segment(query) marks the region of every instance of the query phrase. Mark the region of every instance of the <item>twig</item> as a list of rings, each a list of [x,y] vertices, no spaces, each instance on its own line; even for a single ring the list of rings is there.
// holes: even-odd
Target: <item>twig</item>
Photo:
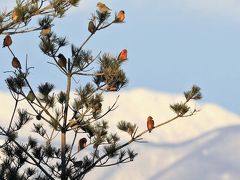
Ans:
[[[16,110],[18,103],[19,94],[18,96],[17,94],[17,99],[15,100],[15,104],[14,108],[11,119],[9,124],[8,131],[7,129],[8,133],[11,127],[12,123]]]

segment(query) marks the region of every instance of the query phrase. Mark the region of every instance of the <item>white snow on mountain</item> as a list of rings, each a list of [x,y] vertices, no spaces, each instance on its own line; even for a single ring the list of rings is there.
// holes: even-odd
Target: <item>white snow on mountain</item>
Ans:
[[[110,168],[96,168],[84,177],[88,180],[108,179],[113,180],[127,180],[132,179],[143,180],[147,179],[152,180],[156,180],[160,179],[167,180],[222,180],[232,180],[239,179],[240,175],[240,140],[240,117],[214,104],[200,104],[191,103],[191,106],[200,110],[197,114],[191,117],[179,119],[166,125],[156,129],[150,133],[144,135],[144,143],[134,143],[130,146],[139,154],[132,163],[118,165]],[[115,126],[119,120],[124,120],[129,121],[137,124],[140,132],[146,129],[146,119],[150,114],[154,119],[156,124],[160,123],[172,118],[175,114],[170,110],[169,105],[177,102],[184,101],[184,96],[164,93],[141,89],[132,90],[112,93],[105,96],[104,105],[105,109],[113,103],[118,95],[120,95],[118,103],[119,107],[103,119],[110,120],[110,128],[112,132],[116,131],[127,140],[128,134],[119,131]],[[1,102],[0,120],[1,124],[7,125],[9,120],[14,103],[8,94],[1,92],[0,95]],[[24,131],[23,134],[28,135]]]

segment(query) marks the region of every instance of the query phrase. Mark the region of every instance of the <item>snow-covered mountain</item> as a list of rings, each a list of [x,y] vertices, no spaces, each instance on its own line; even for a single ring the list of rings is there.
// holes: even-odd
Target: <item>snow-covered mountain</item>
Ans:
[[[156,180],[160,179],[167,180],[232,180],[240,178],[240,117],[214,104],[207,104],[201,105],[193,103],[190,105],[201,110],[194,116],[177,120],[160,128],[156,129],[151,133],[145,134],[144,139],[148,143],[134,143],[131,147],[135,149],[139,154],[133,162],[126,164],[117,166],[113,168],[103,168],[95,169],[85,177],[88,180],[96,180],[100,179],[113,180],[127,180],[132,179],[143,180],[147,179]],[[182,96],[157,92],[141,89],[134,90],[126,91],[106,95],[104,106],[106,108],[114,102],[118,94],[121,94],[118,102],[119,108],[104,118],[110,121],[111,126],[111,131],[117,131],[126,139],[127,135],[119,131],[115,126],[118,121],[123,120],[134,122],[139,126],[139,132],[146,129],[146,119],[149,114],[154,118],[156,124],[163,122],[174,116],[168,105],[185,99]],[[14,106],[8,94],[0,93],[0,98],[4,104],[1,103],[0,121],[5,124],[10,115],[9,109]]]
[[[85,178],[89,180],[107,179],[112,180],[128,180],[132,179],[145,180],[149,179],[150,180],[238,180],[240,177],[240,169],[239,165],[240,161],[240,145],[239,141],[240,135],[240,125],[235,125],[210,131],[190,140],[176,143],[158,143],[138,144],[134,147],[139,154],[137,158],[131,163],[117,166],[113,168],[105,169],[98,169],[93,171]]]

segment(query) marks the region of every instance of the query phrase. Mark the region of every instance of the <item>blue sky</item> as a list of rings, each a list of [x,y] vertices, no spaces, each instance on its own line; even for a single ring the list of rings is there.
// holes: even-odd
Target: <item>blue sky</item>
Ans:
[[[137,0],[125,1],[117,0],[113,1],[107,0],[105,2],[114,12],[124,9],[126,13],[126,23],[121,25],[117,24],[96,34],[85,47],[91,49],[96,56],[99,51],[105,52],[109,52],[117,56],[120,50],[124,48],[128,49],[129,55],[129,61],[125,63],[123,67],[128,75],[130,82],[126,89],[140,88],[145,88],[157,91],[176,93],[181,93],[185,90],[189,89],[193,84],[199,85],[202,89],[204,98],[202,102],[212,102],[218,104],[240,115],[240,75],[239,71],[240,61],[240,2],[236,0],[197,0],[193,1],[189,0],[171,0],[167,1],[157,0]],[[54,67],[46,63],[50,60],[42,54],[38,48],[39,40],[38,38],[39,32],[35,32],[27,35],[16,35],[12,37],[14,41],[12,47],[20,60],[24,61],[26,54],[28,54],[28,61],[31,66],[35,66],[30,77],[35,87],[42,82],[48,81],[56,83],[57,89],[65,88],[64,77],[55,71]],[[53,30],[62,35],[66,35],[70,41],[76,45],[80,45],[88,35],[87,26],[91,13],[95,11],[97,2],[96,0],[82,0],[79,6],[67,14],[65,18],[56,21]],[[8,76],[2,72],[11,69],[11,57],[7,49],[0,48],[0,91],[7,91],[4,79]],[[66,56],[70,55],[70,47],[62,51]],[[0,0],[0,7],[6,6],[5,0]],[[5,37],[0,36],[0,42]]]

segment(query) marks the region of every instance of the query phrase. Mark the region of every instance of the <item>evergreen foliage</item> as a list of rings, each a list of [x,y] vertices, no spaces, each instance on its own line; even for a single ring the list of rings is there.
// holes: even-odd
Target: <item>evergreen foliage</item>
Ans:
[[[96,55],[90,49],[85,49],[85,45],[93,35],[97,34],[97,32],[117,23],[123,23],[117,14],[113,15],[113,20],[110,10],[103,13],[97,10],[92,16],[89,24],[94,27],[88,28],[90,33],[81,46],[77,46],[68,42],[66,37],[60,37],[51,30],[54,22],[55,18],[62,18],[68,9],[79,4],[79,0],[54,0],[50,1],[40,0],[16,0],[16,6],[9,12],[0,12],[0,35],[9,34],[27,33],[33,31],[39,31],[40,42],[39,47],[46,57],[50,64],[55,66],[57,71],[65,75],[67,84],[67,88],[58,92],[54,89],[55,85],[48,82],[43,83],[33,88],[29,79],[31,67],[13,66],[13,70],[9,71],[10,75],[6,80],[7,86],[15,102],[15,106],[7,128],[0,125],[0,136],[5,139],[0,148],[4,155],[0,161],[0,179],[60,179],[64,180],[71,179],[83,179],[94,167],[105,167],[112,166],[133,161],[137,154],[134,150],[128,148],[131,143],[141,141],[144,134],[148,133],[147,129],[141,132],[138,129],[138,125],[125,121],[120,121],[117,126],[119,130],[129,134],[129,141],[123,142],[117,132],[110,134],[108,122],[102,118],[116,109],[118,97],[114,103],[106,110],[102,109],[103,97],[103,93],[109,93],[120,90],[127,85],[128,80],[122,66],[123,62],[109,53],[100,53]],[[202,98],[199,86],[193,86],[191,90],[184,93],[186,101],[170,105],[170,108],[175,112],[176,116],[166,122],[158,124],[157,121],[154,128],[164,125],[178,118],[194,115],[198,111],[195,109],[192,110],[188,104],[189,100],[198,100]],[[80,84],[73,94],[72,84],[77,77],[88,77],[92,77],[92,81],[86,84]],[[21,130],[27,126],[32,128],[29,132],[29,136],[27,140],[20,139],[21,135]],[[26,101],[29,105],[30,109],[21,109],[20,101]],[[38,21],[38,27],[31,27],[31,22],[37,17],[41,17]],[[14,59],[16,57],[10,43],[5,45],[11,53]],[[65,57],[62,48],[67,48],[71,53],[71,57]],[[34,139],[33,134],[43,138],[40,140]],[[94,64],[95,69],[89,71],[89,67]],[[67,134],[72,134],[72,139],[67,139]],[[81,156],[83,151],[86,156]],[[36,87],[38,91],[33,91]]]

